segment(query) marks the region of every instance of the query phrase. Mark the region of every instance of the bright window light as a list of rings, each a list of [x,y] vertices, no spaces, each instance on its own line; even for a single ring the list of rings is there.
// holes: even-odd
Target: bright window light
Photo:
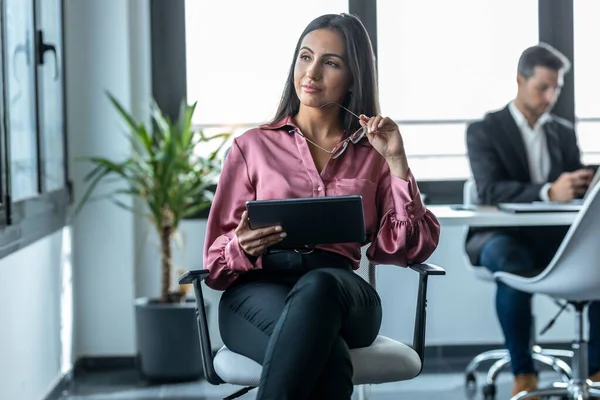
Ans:
[[[600,82],[598,75],[600,68],[600,57],[598,53],[598,37],[600,37],[600,25],[597,20],[600,15],[600,1],[594,0],[576,0],[574,3],[574,57],[575,63],[574,67],[575,79],[575,110],[578,118],[596,118],[600,121]],[[600,130],[596,130],[596,135],[600,135]]]
[[[516,94],[516,74],[518,58],[524,49],[538,43],[538,0],[418,0],[377,0],[379,67],[379,82],[382,112],[399,122],[406,144],[411,166],[417,177],[422,180],[463,179],[470,175],[465,145],[465,129],[468,121],[481,118],[487,112],[504,107]]]
[[[289,1],[273,0],[230,0],[210,1],[186,0],[186,29],[188,100],[198,102],[194,123],[202,125],[242,125],[255,126],[268,120],[274,116],[292,60],[297,39],[310,21],[322,14],[348,12],[348,0],[304,0],[293,5]]]

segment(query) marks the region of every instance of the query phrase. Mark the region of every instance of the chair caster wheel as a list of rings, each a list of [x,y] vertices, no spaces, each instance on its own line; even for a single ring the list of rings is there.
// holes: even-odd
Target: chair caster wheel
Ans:
[[[482,393],[483,391],[483,399],[486,400],[495,400],[496,394],[496,386],[492,384],[486,384],[483,388]]]
[[[471,373],[467,373],[465,377],[465,384],[467,387],[476,386],[476,378],[475,374],[470,372]]]
[[[467,373],[465,376],[465,392],[468,398],[471,399],[475,397],[476,397],[477,388],[476,377],[474,373]]]

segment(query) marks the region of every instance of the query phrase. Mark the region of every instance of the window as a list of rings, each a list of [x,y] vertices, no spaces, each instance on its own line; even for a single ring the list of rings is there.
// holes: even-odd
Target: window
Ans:
[[[305,0],[290,9],[290,2],[275,0],[237,1],[226,0],[210,2],[186,0],[186,32],[187,84],[189,102],[198,101],[194,122],[201,125],[241,125],[252,127],[268,120],[274,116],[285,82],[297,40],[305,27],[310,21],[321,14],[348,12],[348,0]]]
[[[486,112],[501,108],[516,95],[516,69],[519,56],[524,49],[538,42],[538,0],[459,0],[450,2],[442,0],[377,0],[377,16],[379,59],[378,65],[382,112],[400,123],[406,142],[411,164],[419,179],[461,179],[470,176],[464,140],[466,123],[470,120],[481,118]]]
[[[6,93],[5,100],[7,120],[7,128],[9,135],[10,163],[10,186],[12,199],[16,200],[37,195],[38,174],[37,161],[37,145],[35,81],[35,75],[36,69],[34,47],[35,42],[33,21],[34,15],[32,2],[17,0],[6,0],[4,3],[6,23],[5,34],[5,75]]]
[[[38,66],[38,84],[39,92],[38,101],[41,137],[40,145],[42,180],[42,192],[50,192],[65,187],[66,177],[64,106],[62,63],[62,27],[61,0],[44,0],[40,2],[39,15],[39,23],[41,35],[39,39],[43,40],[45,50],[43,63]]]
[[[598,56],[598,50],[597,39],[600,34],[600,27],[598,19],[600,15],[600,2],[593,0],[575,0],[574,5],[574,48],[575,98],[575,109],[577,118],[597,118],[600,122],[600,98],[598,94],[600,91],[600,81],[598,78],[598,71],[600,71],[600,59]]]
[[[576,125],[579,146],[582,154],[582,162],[587,165],[588,164],[600,165],[600,117],[596,121],[590,121],[580,120]]]
[[[600,88],[600,81],[597,74],[600,69],[600,60],[598,56],[596,39],[600,33],[600,25],[598,25],[598,17],[600,13],[600,2],[592,0],[575,0],[574,5],[574,36],[575,110],[577,122],[577,131],[579,139],[579,144],[583,157],[583,162],[587,164],[600,164],[600,99],[598,95]]]
[[[411,169],[420,180],[438,180],[442,178],[461,178],[470,176],[470,167],[466,155],[466,149],[464,137],[467,126],[466,122],[431,124],[404,124],[400,121],[399,128],[402,133],[406,149],[409,153]],[[455,139],[456,143],[448,142]]]
[[[66,177],[64,110],[62,62],[62,0],[7,0],[0,3],[0,47],[2,100],[0,112],[2,116],[0,164],[0,178],[2,217],[0,221],[0,258],[64,226],[69,198]]]

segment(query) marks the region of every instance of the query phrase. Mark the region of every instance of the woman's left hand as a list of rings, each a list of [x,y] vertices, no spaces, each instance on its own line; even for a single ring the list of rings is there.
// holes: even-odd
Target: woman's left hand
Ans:
[[[370,143],[388,162],[395,159],[405,158],[405,153],[403,139],[396,123],[388,117],[377,116],[369,117],[362,115],[360,117],[360,124],[365,128],[367,137]]]

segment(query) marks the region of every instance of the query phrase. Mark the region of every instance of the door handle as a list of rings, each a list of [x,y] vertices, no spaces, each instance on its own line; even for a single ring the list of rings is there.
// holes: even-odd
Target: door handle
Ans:
[[[52,53],[54,57],[54,81],[58,80],[59,76],[59,70],[56,46],[52,44],[46,43],[44,42],[43,31],[41,30],[37,30],[37,65],[43,65],[45,60],[45,54],[48,52]]]

